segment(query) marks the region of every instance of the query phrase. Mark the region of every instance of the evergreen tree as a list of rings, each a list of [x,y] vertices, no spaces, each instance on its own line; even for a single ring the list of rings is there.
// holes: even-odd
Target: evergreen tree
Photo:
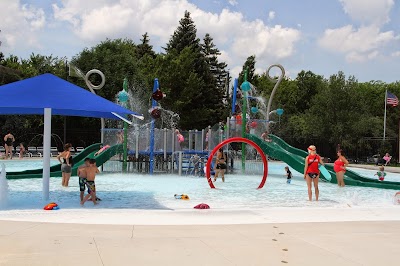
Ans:
[[[244,74],[246,70],[248,68],[247,81],[256,86],[257,86],[258,75],[255,74],[255,69],[256,59],[255,55],[252,55],[247,58],[243,66],[242,70],[239,74],[239,84],[243,84],[242,83],[244,80]]]
[[[153,50],[153,46],[149,45],[149,38],[147,32],[146,33],[142,35],[141,44],[137,45],[136,50],[136,57],[139,59],[143,58],[146,54],[154,59],[156,56],[155,52]]]
[[[224,62],[219,62],[217,57],[221,54],[220,52],[213,42],[213,38],[207,33],[203,40],[202,48],[202,52],[205,58],[205,60],[214,79],[216,90],[223,95],[225,94],[226,84],[230,83],[227,79],[228,77],[228,73],[226,70],[227,64]]]
[[[178,28],[175,31],[165,49],[168,53],[173,49],[177,50],[178,55],[184,48],[189,47],[195,51],[200,51],[201,47],[200,46],[200,39],[196,37],[197,31],[196,26],[190,16],[190,12],[185,11],[184,17],[180,20]]]
[[[202,52],[202,47],[199,40],[196,35],[197,31],[193,21],[190,17],[190,13],[186,11],[184,17],[180,20],[180,24],[175,31],[165,49],[167,53],[162,59],[162,63],[158,66],[159,72],[157,75],[160,79],[160,83],[164,90],[167,94],[167,98],[163,102],[163,106],[179,114],[181,119],[178,125],[183,129],[201,129],[219,122],[224,116],[224,112],[223,93],[218,91],[216,80],[211,72],[205,56]]]

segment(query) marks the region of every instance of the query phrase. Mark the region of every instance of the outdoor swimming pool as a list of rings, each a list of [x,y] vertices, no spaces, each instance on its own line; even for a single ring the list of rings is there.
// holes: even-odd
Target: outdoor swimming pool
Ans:
[[[306,184],[300,173],[293,171],[294,177],[290,185],[286,184],[286,179],[284,169],[285,164],[278,162],[270,162],[268,179],[263,189],[256,189],[261,180],[261,175],[227,175],[225,184],[219,179],[215,184],[218,189],[210,189],[204,177],[182,176],[165,174],[152,176],[139,174],[105,173],[99,175],[96,179],[96,184],[98,195],[103,201],[95,208],[91,202],[86,203],[87,208],[157,210],[179,210],[192,209],[194,205],[204,202],[210,205],[212,209],[229,210],[253,210],[279,207],[318,208],[323,207],[346,208],[350,206],[371,207],[387,207],[394,206],[393,201],[394,190],[387,190],[372,188],[352,187],[339,188],[334,184],[320,182],[320,199],[318,203],[308,201]],[[8,180],[9,192],[7,210],[39,209],[43,207],[41,179],[24,179],[20,180]],[[50,201],[55,201],[64,209],[80,208],[78,178],[72,177],[68,188],[61,187],[61,178],[50,178]],[[23,163],[25,169],[33,169],[40,165],[41,161],[28,161]],[[373,177],[375,171],[356,168],[352,168],[357,172],[369,177]],[[187,194],[191,198],[187,201],[175,199],[173,194]],[[400,181],[400,174],[388,173],[387,180]],[[9,161],[5,163],[8,170],[13,169],[14,162]],[[15,164],[22,163],[16,160]]]

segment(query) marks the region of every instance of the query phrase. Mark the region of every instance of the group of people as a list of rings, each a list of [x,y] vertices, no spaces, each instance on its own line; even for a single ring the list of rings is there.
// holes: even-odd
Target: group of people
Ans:
[[[322,157],[317,154],[316,148],[314,145],[310,145],[307,150],[308,150],[308,156],[306,156],[304,166],[304,178],[307,184],[309,201],[312,201],[312,186],[314,186],[315,198],[317,202],[319,199],[319,188],[318,186],[320,174],[319,165],[324,165]],[[338,150],[337,153],[338,158],[334,163],[334,169],[339,187],[345,187],[344,179],[344,175],[347,167],[349,163],[345,157],[342,150]],[[288,166],[285,167],[287,182],[290,185],[292,177],[292,174]]]
[[[305,181],[306,179],[308,190],[308,195],[310,202],[312,199],[312,185],[314,186],[315,198],[318,202],[319,196],[319,191],[318,184],[320,175],[319,164],[324,165],[322,158],[317,154],[315,145],[310,145],[308,148],[308,155],[305,159],[304,176]],[[347,167],[350,164],[346,158],[342,149],[337,149],[337,158],[334,163],[333,168],[336,174],[337,183],[339,187],[345,187],[344,177]],[[386,174],[384,170],[384,166],[381,165],[378,172],[375,174],[378,178],[379,181],[384,181]],[[287,183],[290,184],[292,176],[291,172],[288,167],[285,167],[287,179]],[[386,156],[390,156],[387,153]]]
[[[96,165],[96,160],[94,159],[86,158],[83,165],[78,168],[78,172],[80,192],[80,202],[83,206],[85,202],[91,199],[96,206],[97,200],[100,200],[96,196],[95,178],[97,173],[100,173]],[[71,152],[72,144],[68,143],[64,147],[64,151],[60,153],[57,157],[58,161],[61,163],[62,181],[62,187],[68,187],[72,171],[73,164],[74,164]],[[88,194],[85,197],[84,193],[87,187]]]

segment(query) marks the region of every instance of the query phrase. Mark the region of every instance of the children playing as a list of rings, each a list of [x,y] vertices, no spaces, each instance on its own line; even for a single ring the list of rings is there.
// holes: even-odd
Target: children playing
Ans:
[[[90,159],[89,162],[89,166],[84,168],[86,173],[86,180],[87,178],[86,185],[87,185],[89,194],[84,197],[83,201],[81,201],[81,205],[83,206],[86,201],[91,197],[92,202],[93,200],[94,205],[98,204],[96,201],[96,196],[95,181],[95,177],[98,172],[99,174],[99,171],[96,165],[96,160],[94,159]]]
[[[290,184],[291,182],[292,175],[291,171],[290,171],[288,166],[285,167],[287,179],[287,184]]]
[[[384,171],[384,166],[380,166],[379,169],[379,171],[374,175],[377,175],[379,180],[380,181],[384,181],[384,179],[386,175],[386,173]]]

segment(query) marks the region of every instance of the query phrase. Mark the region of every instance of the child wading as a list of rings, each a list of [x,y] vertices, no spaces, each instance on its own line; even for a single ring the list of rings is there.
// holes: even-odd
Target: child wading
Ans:
[[[379,170],[375,175],[377,175],[379,180],[380,181],[384,181],[384,179],[386,175],[385,171],[384,173],[384,168],[385,167],[381,166],[380,165]]]
[[[290,184],[291,182],[292,175],[291,171],[290,171],[288,166],[285,167],[287,179],[287,184]]]
[[[90,194],[86,195],[81,203],[81,205],[85,205],[83,204],[91,197],[92,202],[93,200],[94,205],[98,204],[96,201],[96,197],[95,178],[96,174],[100,172],[99,171],[96,165],[96,160],[94,159],[90,159],[90,163],[88,167],[85,168],[87,181],[86,182],[87,188],[88,186],[89,193]]]

